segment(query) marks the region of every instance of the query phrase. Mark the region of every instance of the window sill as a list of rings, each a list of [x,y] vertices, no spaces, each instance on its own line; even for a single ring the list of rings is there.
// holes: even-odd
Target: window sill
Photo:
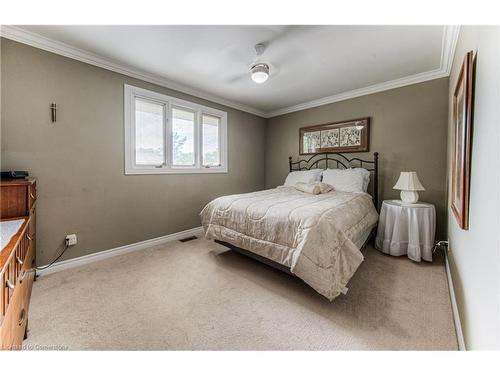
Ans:
[[[125,175],[141,175],[176,174],[205,174],[224,173],[228,173],[227,168],[215,168],[193,169],[186,168],[184,169],[181,168],[177,169],[155,168],[140,168],[142,169],[127,168],[125,171]]]

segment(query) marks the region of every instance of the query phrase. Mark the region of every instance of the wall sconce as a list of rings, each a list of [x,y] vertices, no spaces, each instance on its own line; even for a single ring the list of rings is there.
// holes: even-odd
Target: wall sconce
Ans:
[[[57,111],[56,103],[52,103],[50,106],[51,112],[51,116],[53,124],[55,121],[56,123],[56,109]]]

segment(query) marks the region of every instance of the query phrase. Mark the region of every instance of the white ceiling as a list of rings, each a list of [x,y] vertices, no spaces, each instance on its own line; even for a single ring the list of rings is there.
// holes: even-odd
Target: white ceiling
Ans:
[[[202,93],[201,97],[220,99],[223,104],[233,105],[267,117],[314,105],[323,104],[323,98],[342,98],[345,93],[363,93],[363,88],[383,86],[392,82],[406,84],[446,75],[443,59],[449,51],[447,28],[442,26],[21,26],[12,29],[22,32],[26,31],[50,39],[52,44],[60,42],[79,49],[110,62],[151,74],[172,84],[173,88],[180,89],[189,93]],[[254,44],[268,41],[268,47],[260,58],[271,66],[270,79],[263,84],[257,84],[250,80],[249,67],[255,59]]]

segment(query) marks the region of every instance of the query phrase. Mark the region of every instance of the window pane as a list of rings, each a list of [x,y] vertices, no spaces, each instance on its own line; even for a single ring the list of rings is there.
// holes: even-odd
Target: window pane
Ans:
[[[176,166],[195,166],[194,145],[194,137],[195,125],[194,123],[195,113],[187,110],[172,108],[172,164]]]
[[[165,161],[164,148],[164,133],[163,129],[164,109],[163,105],[135,98],[135,121],[136,127],[135,132],[136,136],[135,145],[135,159],[137,165],[160,165]]]
[[[220,166],[220,150],[219,139],[220,123],[220,119],[216,117],[207,115],[203,115],[202,131],[203,133],[202,137],[203,141],[202,152],[203,166]]]

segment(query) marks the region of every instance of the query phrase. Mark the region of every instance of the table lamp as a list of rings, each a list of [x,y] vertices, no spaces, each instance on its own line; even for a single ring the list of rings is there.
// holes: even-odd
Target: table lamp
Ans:
[[[412,204],[418,202],[419,196],[418,191],[424,191],[425,189],[419,180],[416,172],[401,172],[398,181],[392,189],[401,190],[400,196],[403,203],[406,204]]]

